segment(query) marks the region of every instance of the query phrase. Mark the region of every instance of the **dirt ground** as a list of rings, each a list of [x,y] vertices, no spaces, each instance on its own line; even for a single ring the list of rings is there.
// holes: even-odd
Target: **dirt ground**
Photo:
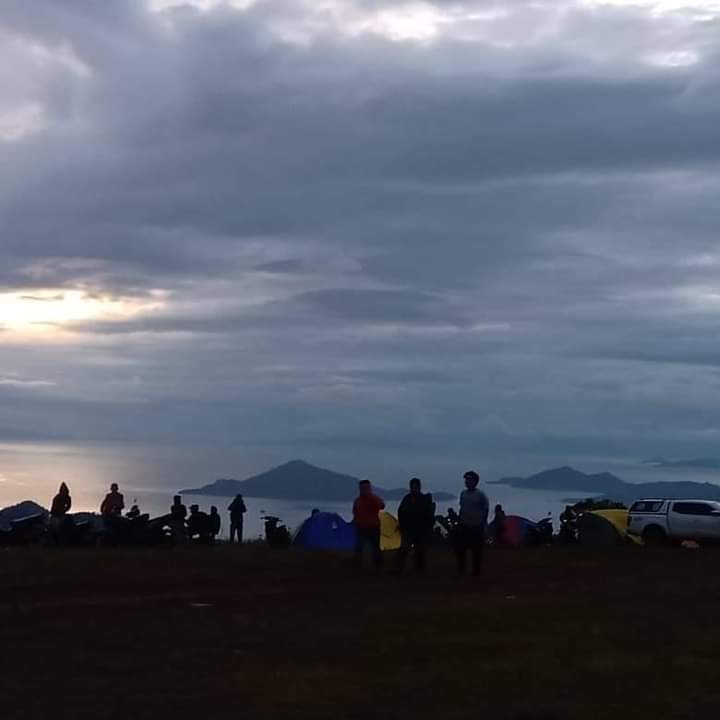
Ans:
[[[0,551],[0,709],[7,718],[316,718],[594,718],[627,717],[632,719],[716,717],[720,703],[720,551],[627,549],[603,552],[551,549],[489,552],[483,578],[455,579],[450,555],[435,552],[428,576],[381,576],[351,570],[345,557],[292,551],[270,551],[261,546],[169,549],[165,550],[80,550],[4,549]]]

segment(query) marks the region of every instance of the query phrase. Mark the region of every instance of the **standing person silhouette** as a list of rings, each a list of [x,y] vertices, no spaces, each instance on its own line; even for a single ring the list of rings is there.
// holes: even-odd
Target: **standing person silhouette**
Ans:
[[[182,502],[182,497],[179,495],[175,495],[170,510],[170,525],[175,542],[184,543],[187,539],[186,527],[187,509]]]
[[[489,510],[489,504],[488,499],[484,492],[478,489],[479,475],[472,470],[465,473],[464,477],[466,489],[460,494],[460,510],[456,541],[456,549],[458,576],[465,575],[467,551],[471,551],[472,559],[472,574],[478,577],[482,566],[486,527]]]
[[[60,545],[63,540],[68,524],[72,525],[72,520],[66,516],[72,506],[72,501],[68,487],[65,482],[61,482],[58,493],[54,496],[51,506],[50,515],[50,541]]]
[[[356,568],[361,566],[363,550],[366,545],[370,548],[375,569],[380,571],[383,561],[380,545],[380,523],[379,512],[386,507],[383,500],[373,492],[370,480],[361,480],[359,484],[359,494],[353,505],[353,521],[356,531],[356,540],[353,563]]]
[[[72,507],[72,500],[69,491],[69,489],[65,482],[62,482],[57,493],[54,497],[52,503],[50,513],[51,518],[58,518],[63,519]]]
[[[398,509],[398,519],[402,538],[401,545],[397,558],[396,573],[403,573],[410,547],[414,548],[414,566],[416,571],[421,572],[426,569],[426,552],[431,539],[435,516],[435,504],[430,493],[421,493],[421,479],[412,477],[409,484],[409,493],[405,495]]]
[[[490,534],[496,546],[501,546],[505,544],[506,540],[505,536],[506,514],[501,504],[496,504],[494,512],[494,517],[489,526]]]
[[[241,544],[243,541],[243,531],[244,515],[247,511],[242,494],[238,494],[227,508],[230,513],[230,537],[229,542],[232,543],[236,534],[237,536],[237,542]]]
[[[214,545],[215,540],[221,529],[221,519],[216,506],[211,506],[209,517],[209,529],[211,541]]]
[[[124,496],[119,491],[118,483],[112,483],[110,487],[110,491],[105,497],[101,505],[100,510],[101,515],[106,518],[115,518],[121,516],[122,511],[124,508]]]
[[[113,539],[113,542],[118,542],[120,538],[125,538],[127,521],[122,516],[122,511],[124,508],[124,497],[119,491],[117,483],[112,483],[110,487],[110,491],[105,497],[100,508],[100,512],[103,519],[105,528]]]
[[[199,505],[194,504],[190,506],[190,513],[187,522],[187,529],[189,540],[199,544],[212,544],[211,525],[210,516],[199,509]]]

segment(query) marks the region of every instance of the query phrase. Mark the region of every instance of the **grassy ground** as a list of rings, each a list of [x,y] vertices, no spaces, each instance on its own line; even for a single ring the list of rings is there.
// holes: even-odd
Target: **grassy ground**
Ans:
[[[220,547],[150,551],[4,549],[0,554],[0,707],[7,718],[316,718],[544,718],[665,718],[716,717],[720,702],[719,554],[709,551],[629,549],[603,553],[555,549],[489,552],[484,578],[453,579],[451,557],[436,553],[428,577],[392,577],[353,572],[342,557],[265,550],[262,546]]]

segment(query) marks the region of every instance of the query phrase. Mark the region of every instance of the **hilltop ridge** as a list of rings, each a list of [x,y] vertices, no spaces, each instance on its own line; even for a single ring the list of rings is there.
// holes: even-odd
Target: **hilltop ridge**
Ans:
[[[337,502],[345,502],[353,500],[357,495],[357,486],[359,478],[312,465],[304,460],[296,459],[244,480],[222,478],[201,487],[181,490],[181,495],[232,496],[240,493],[248,497],[258,497],[288,500],[321,500]],[[374,484],[376,492],[387,500],[399,500],[409,491],[405,488],[386,489]],[[433,492],[435,500],[451,500],[456,496],[446,492]],[[425,487],[425,491],[432,491]]]

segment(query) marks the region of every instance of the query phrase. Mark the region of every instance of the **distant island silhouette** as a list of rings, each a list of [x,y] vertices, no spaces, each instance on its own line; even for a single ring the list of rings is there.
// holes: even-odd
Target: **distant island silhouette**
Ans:
[[[720,485],[688,481],[663,481],[639,483],[629,483],[610,473],[587,474],[568,466],[548,470],[526,477],[504,477],[489,484],[501,484],[517,488],[556,491],[566,491],[595,494],[625,502],[631,502],[642,497],[690,498],[710,500],[720,500]]]
[[[705,469],[720,470],[720,458],[700,458],[673,460],[669,460],[662,457],[657,457],[642,461],[642,464],[663,468],[696,469]]]
[[[258,497],[283,500],[321,500],[336,502],[350,502],[357,496],[359,478],[317,467],[303,460],[294,460],[242,481],[234,479],[219,479],[203,487],[180,490],[180,494],[187,495],[221,496],[230,497],[240,493],[247,497]],[[400,500],[408,492],[407,488],[386,489],[375,485],[376,492],[387,501]],[[455,495],[445,492],[433,492],[434,499],[438,501],[453,500]],[[431,491],[428,487],[424,491]]]

